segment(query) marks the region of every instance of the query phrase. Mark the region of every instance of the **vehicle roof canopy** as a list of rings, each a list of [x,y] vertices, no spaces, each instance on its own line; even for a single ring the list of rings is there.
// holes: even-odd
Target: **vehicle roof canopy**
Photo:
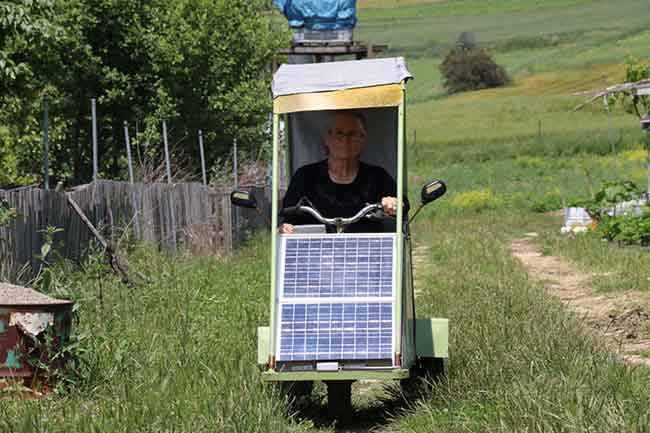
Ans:
[[[306,64],[283,64],[274,75],[272,86],[275,113],[288,113],[306,111],[383,107],[398,106],[403,100],[403,83],[412,77],[408,70],[402,57],[391,58],[359,60]]]

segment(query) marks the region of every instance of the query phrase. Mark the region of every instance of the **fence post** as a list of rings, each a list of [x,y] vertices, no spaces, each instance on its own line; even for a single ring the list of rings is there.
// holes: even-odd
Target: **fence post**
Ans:
[[[165,157],[166,171],[168,179],[168,183],[172,183],[171,169],[170,164],[170,160],[168,144],[166,121],[163,120],[162,124],[163,128],[163,133],[164,151]]]
[[[173,188],[170,192],[169,201],[171,225],[172,237],[172,242],[174,250],[178,249],[177,248],[177,237],[176,228],[175,207],[173,197],[174,191]],[[163,137],[165,157],[167,175],[169,184],[172,185],[172,181],[169,152],[167,132],[166,121],[163,120],[162,124],[163,126]]]
[[[124,134],[127,153],[128,170],[129,174],[129,178],[131,189],[134,224],[136,238],[140,239],[140,233],[139,216],[137,196],[136,189],[134,183],[134,175],[132,157],[129,134],[127,121],[124,121]]]
[[[97,127],[96,104],[96,99],[92,97],[91,102],[92,124],[92,141],[93,163],[93,181],[97,181],[98,175],[98,154],[97,131]]]
[[[44,134],[43,138],[44,142],[44,186],[45,190],[49,190],[49,111],[49,103],[47,94],[44,94],[43,99],[43,128]]]
[[[236,137],[233,142],[233,172],[234,190],[238,190],[238,164],[237,141]],[[238,207],[234,207],[233,223],[234,237],[233,242],[237,244],[239,243],[239,211]]]
[[[202,130],[198,130],[199,145],[200,151],[201,165],[202,173],[203,185],[207,187],[207,179],[205,163],[204,149],[203,140]]]

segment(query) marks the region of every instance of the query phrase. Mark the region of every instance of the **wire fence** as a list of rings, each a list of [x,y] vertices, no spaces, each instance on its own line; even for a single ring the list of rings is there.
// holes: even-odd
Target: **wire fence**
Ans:
[[[157,183],[147,184],[100,180],[76,188],[67,193],[35,188],[24,188],[0,192],[0,197],[16,209],[18,216],[5,227],[0,227],[0,277],[12,281],[36,273],[42,263],[41,250],[45,242],[44,232],[50,227],[60,229],[55,233],[52,256],[79,261],[85,256],[94,240],[94,236],[69,204],[66,195],[73,199],[96,228],[115,246],[128,236],[160,248],[198,252],[230,252],[244,238],[247,231],[268,225],[269,192],[263,187],[249,188],[260,205],[260,211],[240,210],[236,223],[230,200],[230,190],[209,187],[199,183],[181,183],[175,184]]]

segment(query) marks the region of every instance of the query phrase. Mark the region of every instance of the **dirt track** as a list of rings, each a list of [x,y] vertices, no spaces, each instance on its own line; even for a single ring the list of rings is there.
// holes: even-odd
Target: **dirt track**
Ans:
[[[560,257],[543,255],[538,250],[532,241],[538,234],[529,232],[526,237],[513,240],[509,246],[510,251],[523,265],[531,278],[544,284],[547,293],[558,297],[569,310],[584,318],[589,325],[604,336],[609,346],[626,362],[650,365],[650,296],[645,293],[634,292],[612,295],[595,295],[588,284],[599,275],[595,274],[586,274],[579,271]]]

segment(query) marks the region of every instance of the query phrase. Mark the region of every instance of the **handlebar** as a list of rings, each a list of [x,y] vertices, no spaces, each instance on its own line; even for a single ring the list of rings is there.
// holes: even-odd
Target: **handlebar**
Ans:
[[[357,222],[363,218],[369,216],[370,213],[375,211],[382,210],[383,212],[383,206],[377,203],[367,205],[354,215],[355,216],[345,218],[341,217],[329,218],[324,217],[315,209],[309,206],[299,205],[286,208],[282,210],[283,215],[288,216],[293,215],[297,215],[301,213],[307,213],[313,216],[317,220],[324,224],[336,227],[337,232],[341,232],[344,227]]]

